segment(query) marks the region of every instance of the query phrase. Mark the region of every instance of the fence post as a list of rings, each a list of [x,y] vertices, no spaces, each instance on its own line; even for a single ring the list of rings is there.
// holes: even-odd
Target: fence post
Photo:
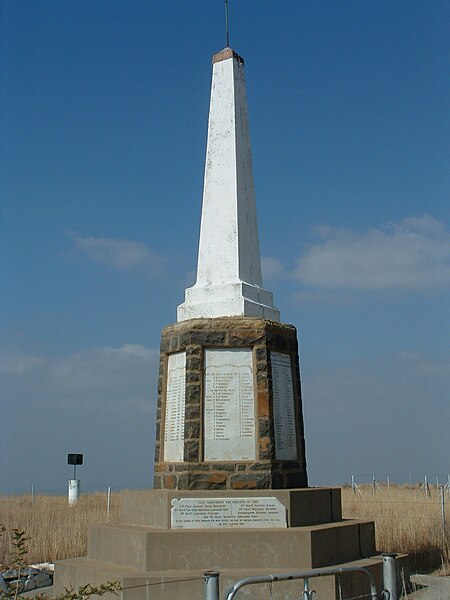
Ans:
[[[309,579],[310,578],[306,577],[304,579],[303,599],[304,600],[310,600],[311,595]]]
[[[68,483],[68,505],[73,506],[78,502],[80,494],[80,480],[75,479],[73,480],[69,480]]]
[[[213,571],[204,572],[205,590],[205,600],[219,600],[219,572]]]
[[[383,595],[386,600],[398,600],[398,585],[396,553],[383,553]]]
[[[445,503],[445,491],[444,486],[441,486],[441,509],[442,531],[442,546],[443,554],[446,558],[447,554],[447,549],[446,530],[446,526]]]
[[[111,492],[111,487],[109,486],[108,485],[107,492],[107,514],[109,520],[110,512]]]
[[[34,484],[32,484],[31,487],[31,492],[32,504],[34,507],[35,503],[35,491]]]

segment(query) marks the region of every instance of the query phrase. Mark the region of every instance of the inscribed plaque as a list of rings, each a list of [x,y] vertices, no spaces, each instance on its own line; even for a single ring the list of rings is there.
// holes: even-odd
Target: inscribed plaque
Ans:
[[[252,351],[248,349],[241,349],[223,350],[205,350],[205,383],[204,404],[205,408],[204,425],[204,461],[243,461],[256,459],[255,420],[255,407],[254,396]]]
[[[178,529],[211,528],[266,528],[287,527],[286,508],[276,497],[234,497],[232,498],[200,498],[176,499],[172,500],[171,519],[171,527]]]
[[[297,446],[295,418],[295,410],[292,378],[291,359],[289,355],[275,352],[271,352],[272,377],[273,395],[274,429],[275,435],[275,453],[276,459],[283,460],[297,460]]]
[[[184,351],[179,353],[169,355],[168,360],[166,395],[165,426],[164,439],[164,461],[170,461],[181,462],[184,458],[184,439],[185,405],[186,355]]]

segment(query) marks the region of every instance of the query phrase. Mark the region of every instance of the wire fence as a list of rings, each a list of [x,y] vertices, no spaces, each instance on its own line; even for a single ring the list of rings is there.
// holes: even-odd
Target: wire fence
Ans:
[[[342,488],[342,509],[344,518],[375,521],[377,548],[386,552],[404,552],[410,555],[413,566],[425,565],[429,569],[438,568],[450,561],[449,545],[450,535],[450,494],[449,476],[435,478],[432,485],[426,475],[422,481],[414,484],[410,483],[400,485],[394,484],[387,478],[383,481],[378,480],[374,475],[370,476],[352,475],[351,484]]]

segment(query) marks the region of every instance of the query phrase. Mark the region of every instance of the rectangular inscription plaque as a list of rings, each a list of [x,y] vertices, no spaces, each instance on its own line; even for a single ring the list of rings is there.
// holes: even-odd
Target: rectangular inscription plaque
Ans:
[[[166,399],[165,421],[164,444],[164,461],[182,462],[184,458],[184,435],[185,413],[185,391],[186,369],[186,355],[184,351],[176,354],[169,355],[168,360],[167,376]]]
[[[205,350],[205,383],[204,404],[205,408],[204,425],[204,461],[244,461],[256,460],[255,422],[255,412],[252,351],[248,349],[235,349],[231,350]]]
[[[295,410],[292,378],[291,359],[289,355],[275,352],[271,352],[273,400],[275,443],[275,453],[276,459],[283,460],[297,460],[297,446],[295,416]]]
[[[210,528],[276,528],[287,527],[286,510],[285,506],[275,497],[242,497],[240,498],[209,498],[177,499],[172,500],[171,519],[171,527],[179,529]]]

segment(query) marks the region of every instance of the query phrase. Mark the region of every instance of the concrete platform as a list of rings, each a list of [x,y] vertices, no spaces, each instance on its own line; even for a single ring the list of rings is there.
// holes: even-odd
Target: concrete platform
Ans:
[[[54,594],[61,593],[65,587],[121,581],[123,600],[174,600],[184,598],[204,600],[204,571],[215,570],[220,572],[221,598],[237,580],[254,575],[304,570],[329,566],[366,566],[381,585],[382,559],[376,552],[374,522],[342,520],[340,512],[340,490],[336,488],[275,490],[195,492],[158,490],[150,492],[129,492],[124,499],[121,514],[121,525],[91,526],[88,533],[88,551],[86,557],[57,561],[55,565]],[[223,497],[227,495],[274,496],[286,507],[288,528],[263,528],[170,529],[170,508],[172,499],[191,497]],[[359,573],[315,579],[313,589],[320,593],[321,600],[337,600],[340,596],[349,598],[366,593],[368,589],[366,578]],[[273,599],[298,600],[303,584],[299,581],[273,584]],[[239,591],[239,598],[253,599],[264,597],[268,592],[267,584],[257,584]]]

